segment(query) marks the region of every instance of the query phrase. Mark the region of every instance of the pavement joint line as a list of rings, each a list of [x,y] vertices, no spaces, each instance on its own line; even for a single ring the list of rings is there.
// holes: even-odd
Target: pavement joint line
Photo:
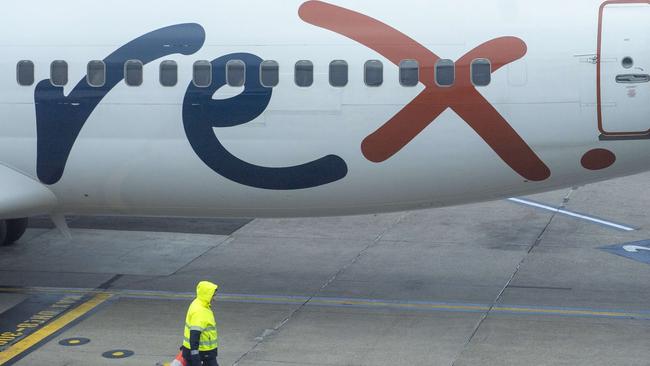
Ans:
[[[317,296],[320,293],[331,284],[346,270],[358,262],[361,257],[369,250],[380,242],[384,235],[401,222],[410,213],[403,213],[391,224],[379,233],[374,240],[358,252],[349,262],[344,264],[323,283],[317,290],[295,309],[281,322],[272,329],[266,331],[250,349],[242,354],[233,364],[233,366],[237,366],[242,361],[252,352],[263,343],[267,337],[277,332],[282,328],[307,306],[311,305],[311,303]]]
[[[33,333],[22,339],[0,353],[0,366],[11,364],[11,361],[22,355],[40,343],[46,340],[96,308],[111,299],[114,295],[109,293],[96,293],[93,297],[74,308],[64,313],[60,316]]]
[[[590,222],[618,230],[628,232],[635,231],[638,229],[626,225],[584,214],[564,209],[564,205],[556,208],[545,204],[521,198],[509,198],[508,201],[528,206],[533,207],[563,215]]]
[[[202,253],[191,260],[184,265],[179,268],[171,274],[169,276],[175,275],[181,272],[206,255],[206,254],[223,246],[231,243],[235,240],[233,236],[227,236],[222,240],[210,247]]]
[[[559,208],[551,211],[551,215],[547,222],[542,229],[539,234],[530,245],[525,253],[515,267],[512,273],[489,306],[488,310],[483,313],[477,323],[472,332],[467,339],[464,345],[451,364],[451,366],[455,366],[462,357],[465,352],[466,352],[482,326],[488,317],[497,307],[505,292],[512,283],[519,272],[523,264],[527,258],[543,239],[544,235],[561,209],[563,209],[568,203],[572,194],[577,188],[572,188],[565,196]],[[508,200],[525,204],[530,201],[515,198],[511,198]]]

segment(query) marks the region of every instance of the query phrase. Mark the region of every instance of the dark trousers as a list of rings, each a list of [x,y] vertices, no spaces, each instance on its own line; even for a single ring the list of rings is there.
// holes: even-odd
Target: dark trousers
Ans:
[[[203,352],[204,351],[199,352],[199,356],[201,360],[201,366],[219,366],[217,361],[218,351],[217,349],[209,351]],[[188,362],[188,366],[196,366],[191,364],[191,359],[192,359],[190,350],[184,347],[182,347],[183,358]]]

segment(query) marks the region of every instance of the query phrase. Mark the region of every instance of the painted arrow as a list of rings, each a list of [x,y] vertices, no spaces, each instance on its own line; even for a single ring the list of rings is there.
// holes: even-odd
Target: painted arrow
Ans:
[[[624,247],[622,248],[627,252],[633,253],[637,253],[640,251],[650,251],[650,248],[641,246],[631,245],[622,246]]]
[[[606,252],[632,260],[650,265],[650,240],[644,240],[642,241],[638,241],[619,244],[604,247],[600,249]]]

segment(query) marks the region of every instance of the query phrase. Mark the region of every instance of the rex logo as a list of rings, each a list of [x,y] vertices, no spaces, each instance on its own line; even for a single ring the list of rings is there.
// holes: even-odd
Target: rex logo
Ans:
[[[300,7],[299,16],[305,21],[348,37],[378,52],[397,65],[404,59],[415,59],[423,66],[422,77],[426,89],[378,130],[363,141],[361,149],[368,160],[379,163],[387,160],[403,148],[449,107],[474,129],[493,150],[517,173],[531,181],[541,181],[550,177],[550,170],[491,104],[472,85],[470,78],[470,64],[475,58],[491,59],[493,72],[525,55],[528,48],[522,40],[512,37],[503,37],[487,42],[471,51],[457,61],[458,78],[454,87],[442,88],[434,83],[433,67],[440,58],[419,43],[384,23],[359,13],[319,1],[308,1]],[[229,180],[251,187],[274,190],[292,190],[316,187],[339,181],[348,175],[348,165],[339,156],[329,155],[301,165],[286,167],[268,167],[253,165],[234,156],[222,145],[214,129],[249,123],[265,112],[274,90],[262,85],[259,78],[261,58],[250,53],[233,53],[212,60],[212,86],[202,89],[189,82],[183,103],[182,117],[187,139],[197,156],[211,169]],[[103,60],[106,65],[106,84],[100,87],[91,87],[84,76],[66,97],[62,87],[55,86],[47,79],[37,84],[34,95],[37,121],[37,175],[42,182],[51,185],[60,181],[74,145],[87,120],[108,93],[123,80],[123,65],[128,60],[139,60],[145,65],[171,54],[191,55],[202,49],[206,36],[203,26],[187,23],[162,28],[143,35],[122,46]],[[213,100],[212,95],[225,84],[225,67],[229,60],[243,60],[247,65],[244,92],[228,100]]]

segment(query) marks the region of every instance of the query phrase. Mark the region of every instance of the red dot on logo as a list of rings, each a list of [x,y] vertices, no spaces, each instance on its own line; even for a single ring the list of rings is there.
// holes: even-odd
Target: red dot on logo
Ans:
[[[595,149],[586,153],[582,158],[581,163],[584,168],[590,170],[600,170],[605,169],[613,165],[616,161],[616,155],[612,152],[608,150],[604,149]]]

